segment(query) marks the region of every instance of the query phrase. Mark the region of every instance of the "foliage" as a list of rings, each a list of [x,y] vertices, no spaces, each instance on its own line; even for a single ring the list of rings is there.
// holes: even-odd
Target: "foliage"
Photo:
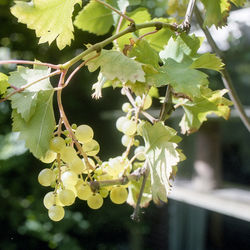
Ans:
[[[186,22],[181,23],[178,18],[151,18],[147,9],[140,6],[140,1],[125,0],[113,1],[92,0],[82,7],[81,1],[57,0],[38,0],[29,2],[16,1],[10,12],[29,28],[35,30],[36,36],[40,38],[39,43],[51,43],[55,40],[60,51],[72,43],[74,29],[73,24],[79,29],[99,35],[114,32],[107,39],[93,45],[87,45],[85,50],[63,64],[56,65],[48,63],[20,61],[14,60],[18,64],[34,64],[34,68],[20,66],[8,76],[0,73],[0,93],[4,98],[0,101],[10,100],[12,109],[13,131],[18,132],[29,150],[35,157],[46,163],[53,163],[50,167],[40,173],[38,179],[41,185],[53,187],[54,191],[44,203],[52,220],[59,221],[64,217],[63,207],[73,204],[76,197],[86,201],[90,208],[99,209],[107,195],[112,192],[112,201],[119,204],[126,201],[137,209],[148,204],[151,199],[156,203],[167,202],[167,196],[171,189],[171,182],[175,176],[178,163],[186,158],[177,146],[181,139],[174,129],[164,125],[169,116],[152,117],[147,110],[152,104],[152,91],[164,87],[168,89],[161,110],[168,108],[169,113],[182,106],[184,112],[180,125],[183,134],[189,134],[197,131],[210,113],[228,119],[232,103],[224,97],[228,90],[210,90],[208,75],[200,69],[206,69],[222,72],[224,64],[216,55],[208,53],[201,55],[197,52],[201,45],[203,39],[189,34],[189,27]],[[121,155],[103,161],[97,156],[100,149],[99,143],[94,139],[94,133],[91,127],[85,124],[80,126],[70,125],[62,104],[62,92],[70,83],[72,78],[84,65],[91,73],[99,69],[98,81],[93,85],[94,92],[93,97],[102,97],[102,88],[107,86],[120,87],[121,93],[127,97],[129,102],[124,104],[123,110],[125,114],[116,121],[117,129],[124,134],[122,142],[126,149]],[[204,25],[220,27],[226,24],[226,20],[232,3],[226,0],[216,1],[201,0],[204,6],[205,18]],[[186,12],[186,18],[192,14],[185,10],[189,1],[169,1],[167,14]],[[54,92],[57,92],[57,104],[60,117],[56,126],[54,114],[53,102]],[[52,86],[49,79],[55,75],[60,75],[57,86]],[[81,9],[73,20],[74,9],[80,5]],[[237,6],[242,6],[244,1],[230,1]],[[111,50],[103,48],[110,43],[114,44]],[[139,146],[139,140],[144,141],[144,146]],[[136,147],[134,154],[131,150]]]

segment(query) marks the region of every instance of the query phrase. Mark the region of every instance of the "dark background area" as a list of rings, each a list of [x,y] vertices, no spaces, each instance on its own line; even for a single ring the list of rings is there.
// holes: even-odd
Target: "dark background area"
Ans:
[[[38,174],[45,165],[40,162],[27,152],[22,154],[16,152],[16,156],[0,158],[0,222],[1,226],[0,243],[0,250],[46,249],[75,250],[81,249],[94,250],[159,250],[168,249],[169,238],[171,234],[170,220],[174,221],[170,209],[172,203],[158,207],[153,204],[144,210],[139,223],[135,222],[130,219],[133,209],[126,204],[117,206],[106,199],[102,208],[96,211],[89,209],[85,203],[78,200],[74,205],[66,209],[65,219],[57,223],[50,221],[42,202],[44,195],[51,189],[40,186],[37,181]],[[120,94],[120,90],[108,88],[103,91],[103,98],[96,101],[91,98],[92,84],[96,81],[97,73],[89,74],[86,69],[82,69],[75,77],[70,85],[64,90],[63,97],[64,108],[71,123],[81,124],[86,123],[93,127],[95,136],[101,147],[100,158],[107,159],[112,156],[118,156],[124,148],[120,143],[121,134],[115,129],[115,116],[110,115],[120,108],[125,99]],[[75,29],[75,38],[70,48],[59,51],[54,43],[50,46],[46,44],[37,45],[38,41],[33,31],[27,29],[25,25],[17,23],[16,19],[10,14],[9,9],[13,2],[5,0],[0,0],[0,60],[7,59],[39,60],[56,64],[65,62],[83,50],[83,44],[94,43],[103,40],[106,36],[100,37]],[[250,180],[250,166],[249,147],[250,137],[238,118],[231,118],[229,122],[221,121],[221,128],[222,134],[223,176],[225,181],[249,186]],[[250,249],[250,224],[224,215],[220,216],[223,239],[217,240],[213,232],[217,230],[212,218],[218,214],[206,211],[207,217],[205,250],[219,250]],[[249,91],[250,79],[250,47],[249,38],[242,36],[237,47],[232,46],[230,50],[225,52],[226,61],[241,99],[245,105],[250,105]],[[11,115],[8,103],[0,103],[0,153],[4,146],[6,136],[11,130]],[[189,160],[183,163],[183,175],[192,176],[192,148],[195,135],[184,138],[183,149]],[[223,87],[218,74],[211,74],[212,85],[221,88]],[[6,66],[0,68],[1,72],[8,73],[14,67]],[[183,238],[182,249],[189,249],[185,243]],[[190,205],[184,205],[184,211],[190,210]],[[185,219],[179,224],[185,228]],[[183,218],[188,218],[189,214],[187,213]],[[156,109],[158,104],[154,103]]]

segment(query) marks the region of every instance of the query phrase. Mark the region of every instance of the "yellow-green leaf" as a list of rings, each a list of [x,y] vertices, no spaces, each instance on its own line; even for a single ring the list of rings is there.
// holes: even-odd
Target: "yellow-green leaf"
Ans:
[[[73,33],[72,14],[74,9],[74,5],[78,3],[81,4],[81,0],[35,0],[30,2],[16,1],[15,4],[11,9],[11,13],[18,18],[18,21],[22,23],[27,24],[27,27],[36,31],[36,36],[40,38],[39,43],[43,43],[48,42],[50,45],[55,39],[59,50],[63,49],[66,45],[70,45],[73,38],[74,38]]]
[[[7,89],[10,85],[8,81],[8,76],[0,72],[0,95],[6,94],[5,93]]]

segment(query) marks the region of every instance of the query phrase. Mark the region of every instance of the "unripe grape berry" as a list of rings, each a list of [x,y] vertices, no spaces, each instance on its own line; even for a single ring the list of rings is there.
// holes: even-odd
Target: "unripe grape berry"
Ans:
[[[132,136],[136,131],[136,122],[131,120],[127,120],[122,126],[122,132],[127,135],[130,136]]]
[[[55,179],[55,177],[54,172],[50,169],[46,168],[44,169],[39,173],[38,178],[38,182],[43,186],[50,186]]]
[[[55,152],[49,149],[46,153],[45,156],[40,158],[41,161],[45,163],[51,163],[56,159],[57,155]]]
[[[120,117],[119,117],[116,122],[116,127],[118,131],[122,132],[122,127],[125,122],[128,121],[128,118],[124,116]]]
[[[93,156],[97,155],[100,149],[100,147],[97,141],[96,140],[92,140],[88,142],[83,144],[82,148],[85,153],[89,156]]]
[[[122,136],[121,141],[123,146],[127,147],[132,139],[133,138],[129,136],[125,134],[125,135]]]
[[[69,206],[73,204],[75,200],[75,195],[73,191],[68,189],[61,189],[63,190],[59,190],[58,195],[60,202],[65,206]]]
[[[145,147],[144,146],[140,146],[136,148],[134,152],[135,155],[137,155],[136,158],[140,161],[144,161],[146,159],[145,156]]]
[[[66,146],[65,140],[61,137],[55,137],[51,139],[50,142],[50,149],[55,152],[60,153],[62,149]]]
[[[64,147],[61,151],[61,158],[64,162],[69,163],[73,161],[77,156],[77,154],[74,148],[69,146]]]
[[[48,192],[44,197],[43,202],[44,206],[48,209],[54,205],[56,205],[56,197],[55,193],[51,191],[52,192]]]
[[[68,171],[64,172],[61,176],[61,179],[64,185],[67,186],[73,186],[77,183],[78,179],[78,177],[76,173],[72,171]]]
[[[85,166],[82,160],[78,157],[77,156],[74,160],[73,158],[73,161],[69,163],[69,166],[71,170],[77,174],[79,174],[83,173],[83,172],[85,168]]]
[[[87,200],[87,202],[88,206],[92,209],[99,209],[103,204],[103,200],[102,196],[98,193],[94,193],[92,194],[91,195]]]
[[[128,195],[127,189],[123,187],[119,186],[112,188],[112,190],[110,192],[110,198],[113,203],[118,204],[122,204],[122,203],[126,202]]]
[[[62,220],[65,214],[64,208],[60,206],[54,205],[53,206],[49,208],[48,213],[49,218],[54,221],[58,221]]]
[[[77,195],[79,199],[84,200],[88,200],[88,198],[92,195],[93,191],[92,193],[90,186],[88,184],[84,183],[84,184],[77,186]]]
[[[99,191],[100,195],[104,198],[106,198],[109,194],[109,190],[105,188],[101,188]]]
[[[122,107],[122,111],[126,113],[130,111],[132,108],[131,104],[127,102],[123,104]]]
[[[94,135],[94,133],[91,127],[87,125],[80,125],[80,126],[76,128],[75,135],[78,140],[82,143],[86,143],[92,140]]]

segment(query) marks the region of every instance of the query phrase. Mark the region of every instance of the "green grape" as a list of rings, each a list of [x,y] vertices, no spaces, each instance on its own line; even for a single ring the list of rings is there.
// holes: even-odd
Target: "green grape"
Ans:
[[[38,182],[43,186],[49,186],[55,181],[55,177],[54,172],[50,169],[46,168],[44,169],[39,173],[38,178]]]
[[[94,172],[97,176],[102,175],[103,172],[101,168],[97,168],[97,170],[96,168]]]
[[[127,120],[122,126],[122,132],[127,135],[130,136],[132,136],[136,131],[136,122],[131,120]]]
[[[104,198],[106,198],[109,194],[109,190],[105,188],[101,188],[99,191],[100,195]]]
[[[111,191],[110,192],[110,198],[113,203],[117,204],[121,204],[125,202],[126,202],[128,195],[127,189],[121,186],[116,186],[118,187],[113,187]]]
[[[65,188],[72,191],[73,192],[75,197],[77,196],[77,192],[76,187],[75,185],[64,185]],[[77,182],[78,182],[78,181],[77,180]]]
[[[69,163],[73,161],[77,156],[77,154],[74,148],[69,146],[64,147],[61,151],[61,158],[64,162]]]
[[[121,141],[123,146],[127,147],[132,139],[133,138],[129,136],[125,134],[125,135],[122,136]]]
[[[80,125],[80,126],[76,128],[75,135],[78,140],[82,143],[86,143],[92,140],[94,135],[94,133],[91,127],[87,125]]]
[[[100,149],[100,147],[97,141],[96,140],[92,140],[88,142],[83,144],[82,148],[85,153],[89,156],[93,156],[97,155]]]
[[[55,152],[60,153],[62,149],[64,149],[66,145],[65,140],[61,137],[55,137],[51,139],[50,142],[50,149]]]
[[[51,191],[52,192],[48,192],[44,197],[43,202],[44,206],[48,209],[54,205],[56,205],[63,206],[63,205],[60,201],[58,197],[58,195]]]
[[[131,166],[127,158],[125,159],[120,156],[114,158],[110,158],[108,163],[106,167],[104,169],[107,173],[115,178],[119,177],[126,169],[130,169],[131,167]]]
[[[45,156],[40,158],[41,161],[48,164],[49,163],[51,163],[56,159],[57,155],[55,152],[49,149],[46,153]]]
[[[144,146],[140,146],[136,148],[134,152],[135,155],[137,155],[136,158],[140,161],[144,161],[146,159],[145,156],[145,147]]]
[[[83,173],[83,172],[85,168],[85,166],[82,160],[78,157],[76,157],[73,161],[69,163],[70,170],[71,170],[77,174],[79,174]]]
[[[98,193],[93,193],[88,197],[87,202],[88,206],[92,209],[99,209],[103,204],[103,200],[102,196]]]
[[[66,138],[65,139],[66,144],[68,144],[72,143],[72,139],[68,137]]]
[[[64,186],[73,186],[77,183],[78,179],[78,177],[76,173],[72,171],[68,171],[64,172],[61,176],[61,179],[63,183]]]
[[[122,128],[123,124],[127,121],[128,121],[128,118],[124,116],[120,117],[119,117],[116,122],[116,127],[118,130],[118,131],[122,132],[123,131]]]
[[[72,124],[71,126],[73,130],[76,130],[77,129],[77,125],[76,124]]]
[[[136,139],[134,141],[134,146],[138,147],[140,145],[140,141]]]
[[[50,191],[52,192],[48,192],[44,197],[43,202],[44,206],[48,209],[54,205],[56,204],[56,194],[55,196],[54,192]]]
[[[64,206],[68,206],[72,205],[75,201],[75,195],[73,191],[68,189],[61,189],[63,190],[59,190],[58,195],[58,197],[60,201]]]
[[[65,214],[64,208],[61,206],[53,205],[53,206],[49,208],[48,213],[49,218],[54,221],[58,221],[62,220]]]
[[[126,113],[130,111],[132,108],[131,104],[127,102],[123,104],[122,107],[122,111]]]
[[[152,99],[150,95],[147,95],[145,98],[143,106],[143,110],[145,110],[151,107],[152,103]]]
[[[77,195],[79,199],[84,200],[88,200],[88,199],[92,194],[92,192],[90,186],[86,183],[84,183],[76,187],[77,191]]]

